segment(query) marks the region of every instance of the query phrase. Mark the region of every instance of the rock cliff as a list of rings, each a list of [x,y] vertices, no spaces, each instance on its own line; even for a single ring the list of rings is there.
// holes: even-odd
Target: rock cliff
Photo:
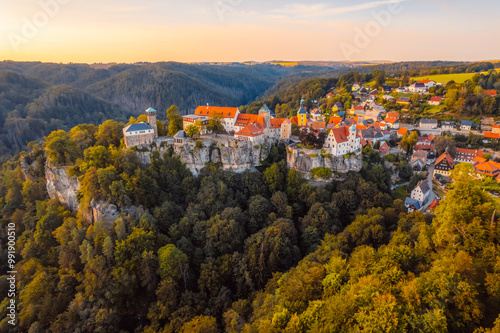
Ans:
[[[76,211],[78,208],[77,192],[80,186],[79,182],[77,177],[72,177],[68,176],[65,168],[57,168],[47,165],[45,169],[46,185],[49,196],[52,199],[58,198],[60,202],[66,205],[70,210]]]
[[[315,151],[313,152],[296,148],[288,147],[287,162],[289,167],[303,173],[308,179],[310,175],[309,170],[319,167],[331,169],[333,172],[344,173],[351,171],[359,172],[362,168],[362,157],[360,154],[351,156],[347,158],[343,156],[332,156],[327,154],[323,154],[319,151]]]

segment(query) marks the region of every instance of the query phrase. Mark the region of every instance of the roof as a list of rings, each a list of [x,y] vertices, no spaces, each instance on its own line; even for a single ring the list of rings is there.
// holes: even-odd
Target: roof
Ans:
[[[420,123],[427,124],[437,124],[438,121],[435,119],[426,119],[422,118],[420,121]]]
[[[307,109],[306,111],[305,107],[301,106],[298,112],[296,113],[299,114],[307,114]]]
[[[263,112],[272,113],[272,112],[267,105],[268,104],[264,104],[259,111],[259,112]]]
[[[259,136],[264,134],[263,128],[258,124],[250,124],[235,134],[237,136],[241,136],[254,137]]]
[[[472,161],[473,164],[479,164],[483,163],[487,161],[485,158],[478,156],[476,156]]]
[[[386,116],[388,118],[395,118],[399,119],[400,118],[400,114],[397,112],[388,112]]]
[[[174,138],[180,138],[184,139],[188,138],[188,137],[184,130],[181,130],[177,132],[174,136]]]
[[[143,122],[138,123],[132,124],[124,128],[124,131],[127,132],[132,132],[139,131],[150,130],[154,129],[148,124]]]
[[[317,114],[321,115],[322,113],[322,111],[320,109],[316,108],[314,108],[311,112],[311,114]]]
[[[454,163],[453,159],[450,154],[447,151],[444,153],[439,157],[437,159],[435,163],[436,166],[444,160],[449,164],[449,166],[453,168],[454,167]]]
[[[430,101],[437,102],[441,102],[441,101],[443,97],[441,96],[432,96],[430,100]]]
[[[401,97],[396,100],[399,102],[408,102],[408,103],[412,101],[408,98],[406,97]]]
[[[330,124],[334,124],[336,125],[341,123],[343,119],[340,117],[336,117],[334,116],[330,118],[329,123]]]
[[[370,95],[378,95],[379,91],[378,93],[378,89],[376,89],[372,91],[371,90]]]
[[[426,178],[426,180],[421,181],[417,186],[421,190],[424,195],[430,191],[430,188],[429,183]]]
[[[259,117],[258,115],[252,114],[247,114],[239,113],[235,123],[235,126],[244,127],[251,123],[253,123],[257,121]]]
[[[434,80],[426,79],[419,82],[422,82],[420,83],[426,84],[432,82],[436,82]]]
[[[151,108],[148,108],[145,112],[149,113],[158,112],[156,110],[150,107]]]
[[[457,148],[457,154],[466,155],[472,155],[482,157],[484,153],[484,151],[482,150],[469,149],[461,148]]]
[[[491,95],[491,96],[495,96],[497,95],[497,91],[495,90],[484,90],[484,94]]]
[[[429,209],[433,209],[439,205],[439,200],[435,199],[428,208]]]
[[[396,118],[386,118],[385,121],[386,122],[390,124],[393,124],[397,122],[399,120]]]
[[[371,127],[366,129],[361,130],[361,133],[362,137],[366,139],[371,138],[382,138],[383,136],[383,134],[381,130],[377,128]]]
[[[409,197],[408,196],[405,200],[405,206],[408,207],[413,207],[418,210],[421,208],[420,202],[416,200]]]
[[[420,150],[413,153],[412,158],[413,159],[417,159],[421,158],[425,160],[426,158],[427,160],[427,152]]]
[[[312,128],[316,130],[321,129],[325,129],[326,125],[326,122],[324,121],[313,121],[312,124]]]
[[[334,105],[335,107],[342,108],[343,106],[344,105],[340,102],[336,102]]]
[[[411,85],[411,86],[420,88],[424,88],[425,86],[425,84],[421,82],[417,82]]]
[[[455,125],[455,123],[450,121],[443,121],[442,123],[442,127],[445,126],[450,126],[454,127]]]
[[[294,116],[290,118],[290,122],[294,124],[298,125],[298,117],[296,116]]]
[[[284,121],[289,119],[283,118],[271,118],[270,121],[271,128],[280,128],[282,124],[282,123],[286,122]]]
[[[289,120],[291,119],[286,118],[285,119],[282,124],[286,124],[287,125],[293,123]],[[271,121],[272,123],[272,118]]]
[[[364,111],[364,106],[353,106],[353,110],[356,111]]]
[[[349,133],[347,127],[343,126],[342,127],[336,128],[332,128],[332,129],[329,135],[333,136],[335,140],[335,142],[340,143],[346,142],[348,141]]]
[[[500,133],[484,132],[484,136],[485,138],[500,139]]]
[[[196,115],[211,116],[221,115],[224,118],[234,118],[237,112],[238,112],[238,108],[236,107],[227,107],[207,106],[198,106],[195,112]]]
[[[431,133],[431,135],[430,133],[427,137],[430,142],[435,141],[433,140],[437,137],[435,135]]]
[[[407,134],[408,133],[408,129],[403,127],[401,127],[397,132],[398,134],[403,135]]]
[[[494,174],[500,171],[500,169],[498,163],[490,161],[484,163],[476,165],[475,168],[476,170],[480,170],[481,172],[486,173]]]
[[[462,127],[463,126],[472,126],[473,124],[473,122],[472,121],[464,120],[461,122]]]
[[[388,154],[390,152],[390,148],[387,143],[388,142],[385,142],[380,146],[379,151],[380,153],[384,154]]]

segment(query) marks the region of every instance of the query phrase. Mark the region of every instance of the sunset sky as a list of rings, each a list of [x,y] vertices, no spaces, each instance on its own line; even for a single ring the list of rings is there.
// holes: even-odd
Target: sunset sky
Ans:
[[[168,0],[17,0],[0,2],[0,60],[68,62],[96,62],[179,61],[183,62],[204,61],[331,60],[487,60],[500,59],[499,26],[500,5],[497,1],[475,0],[373,0],[335,1],[193,0],[176,1]]]

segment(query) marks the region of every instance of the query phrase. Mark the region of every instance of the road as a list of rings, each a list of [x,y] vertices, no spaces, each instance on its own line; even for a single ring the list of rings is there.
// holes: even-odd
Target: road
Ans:
[[[406,128],[410,131],[412,130],[416,130],[420,131],[421,134],[426,135],[433,134],[437,136],[442,134],[444,132],[449,132],[454,135],[460,134],[463,135],[468,136],[470,132],[476,135],[481,135],[483,134],[478,131],[472,131],[452,130],[444,130],[440,128],[436,129],[425,129],[412,125],[406,124],[402,124],[401,127],[405,127]]]

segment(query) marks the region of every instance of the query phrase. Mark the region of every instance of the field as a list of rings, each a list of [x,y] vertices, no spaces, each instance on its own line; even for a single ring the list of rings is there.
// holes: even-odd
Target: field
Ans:
[[[426,107],[425,111],[423,112],[426,113],[431,114],[435,114],[441,112],[445,107],[445,105],[441,104],[443,105],[435,106],[430,106]]]
[[[463,83],[467,80],[471,79],[476,73],[459,73],[457,74],[449,74],[431,75],[416,77],[411,77],[410,79],[415,81],[419,81],[427,79],[433,80],[437,82],[438,83],[447,83],[451,81],[452,80],[456,82],[457,83]]]

